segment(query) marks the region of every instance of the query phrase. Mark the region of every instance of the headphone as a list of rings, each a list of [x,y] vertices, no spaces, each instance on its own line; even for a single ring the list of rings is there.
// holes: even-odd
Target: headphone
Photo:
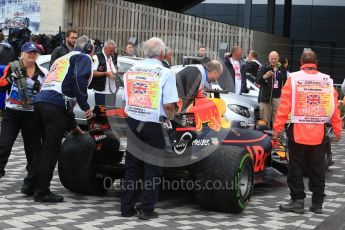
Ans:
[[[88,39],[88,41],[86,45],[84,46],[83,50],[88,54],[89,54],[93,51],[94,47],[91,41],[91,39]]]

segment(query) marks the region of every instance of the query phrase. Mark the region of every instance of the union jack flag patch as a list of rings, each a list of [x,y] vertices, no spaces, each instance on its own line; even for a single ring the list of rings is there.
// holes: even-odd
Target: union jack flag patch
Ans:
[[[306,101],[307,99],[307,104],[312,105],[316,105],[320,104],[321,99],[320,95],[307,95]]]
[[[140,94],[145,95],[147,92],[147,84],[142,82],[134,82],[133,85],[133,93],[136,94]]]

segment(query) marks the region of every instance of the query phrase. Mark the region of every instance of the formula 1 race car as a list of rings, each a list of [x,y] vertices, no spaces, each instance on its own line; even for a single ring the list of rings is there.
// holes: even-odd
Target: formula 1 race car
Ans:
[[[159,151],[159,155],[150,155],[155,151],[143,151],[147,147],[144,142],[141,149],[142,156],[136,155],[139,159],[148,159],[149,163],[155,164],[164,167],[164,177],[168,180],[178,180],[184,177],[184,181],[192,182],[197,203],[204,208],[222,212],[239,213],[246,207],[252,194],[254,183],[262,181],[265,177],[267,168],[273,166],[286,167],[287,157],[284,143],[274,143],[269,132],[261,131],[266,128],[256,125],[251,127],[240,121],[226,121],[222,115],[225,111],[225,103],[220,97],[218,91],[209,91],[211,97],[196,98],[193,104],[183,113],[177,114],[172,122],[163,124],[166,136],[166,149]],[[124,171],[123,158],[124,152],[120,150],[120,139],[130,134],[126,132],[126,115],[123,108],[108,108],[96,106],[94,110],[95,117],[89,121],[89,133],[82,135],[68,135],[63,143],[58,165],[58,171],[61,183],[72,192],[87,194],[101,194],[110,188],[115,178],[122,178]],[[128,146],[133,144],[128,142]]]

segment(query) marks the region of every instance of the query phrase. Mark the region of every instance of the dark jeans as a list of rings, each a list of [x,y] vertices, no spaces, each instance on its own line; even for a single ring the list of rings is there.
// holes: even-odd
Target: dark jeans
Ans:
[[[10,156],[13,145],[20,131],[23,137],[25,154],[26,154],[27,164],[26,168],[28,173],[26,179],[25,177],[24,182],[31,186],[34,186],[35,180],[35,176],[39,158],[33,158],[39,150],[41,143],[41,136],[39,130],[39,122],[35,119],[34,112],[26,111],[13,110],[7,108],[4,112],[1,125],[0,144],[0,171],[4,171],[7,163]]]
[[[140,197],[141,204],[136,207],[142,210],[150,211],[154,210],[154,206],[158,200],[159,192],[159,184],[158,182],[163,173],[163,168],[145,162],[137,158],[127,150],[125,161],[125,174],[123,182],[123,193],[121,203],[121,213],[128,213],[135,205]],[[128,118],[127,125],[128,123],[128,129],[127,133],[132,132],[142,142],[158,149],[163,149],[165,144],[163,135],[161,125],[157,123],[148,122],[144,122],[142,127],[139,131],[137,128],[140,123],[141,122],[131,118]],[[133,144],[145,151],[144,146],[142,149],[139,143],[130,136],[132,135],[128,135],[128,145]],[[141,179],[142,184],[138,183]]]
[[[95,105],[105,105],[105,94],[96,93],[94,94],[95,96]]]
[[[95,105],[99,105],[114,106],[116,101],[116,94],[103,94],[95,93]]]
[[[53,173],[57,163],[59,154],[60,152],[61,142],[68,127],[68,122],[69,118],[67,113],[65,109],[61,107],[48,103],[37,103],[34,105],[35,115],[40,122],[40,127],[42,134],[42,142],[43,140],[40,156],[40,163],[38,168],[37,183],[35,192],[39,195],[43,195],[49,193],[50,182],[53,176]]]
[[[309,177],[309,189],[312,193],[312,204],[322,204],[325,196],[324,189],[325,191],[325,173],[324,169],[325,161],[325,147],[324,142],[319,145],[305,145],[296,143],[292,141],[288,141],[289,153],[289,160],[287,181],[290,189],[291,200],[303,199],[307,196],[304,191],[303,175],[305,171]]]

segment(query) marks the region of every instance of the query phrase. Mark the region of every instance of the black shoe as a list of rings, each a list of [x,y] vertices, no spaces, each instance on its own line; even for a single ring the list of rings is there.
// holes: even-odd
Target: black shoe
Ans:
[[[312,204],[312,206],[308,209],[311,211],[317,214],[322,214],[322,204]]]
[[[27,183],[23,183],[23,184],[21,188],[21,193],[26,195],[28,196],[32,196],[34,193],[34,188],[28,184]]]
[[[129,211],[125,213],[123,211],[121,214],[122,217],[132,217],[138,215],[138,212],[136,208],[134,208]]]
[[[36,194],[34,196],[34,201],[37,202],[53,202],[51,203],[63,202],[64,198],[63,196],[57,195],[53,193],[50,192],[50,193],[44,195],[40,195]]]
[[[5,171],[4,170],[0,170],[0,177],[1,179],[4,175],[5,177]]]
[[[158,218],[158,213],[154,211],[151,211],[139,210],[139,214],[138,218],[144,220],[149,220],[154,218]]]
[[[304,200],[302,199],[296,199],[298,200],[293,200],[289,203],[288,204],[280,205],[279,208],[281,211],[290,212],[298,213],[299,214],[303,214],[305,212],[304,207]]]

